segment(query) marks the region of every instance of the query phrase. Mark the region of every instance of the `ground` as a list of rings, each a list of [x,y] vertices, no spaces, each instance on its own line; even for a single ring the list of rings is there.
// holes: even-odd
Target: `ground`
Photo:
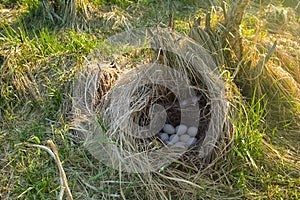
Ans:
[[[74,199],[183,199],[187,198],[198,199],[300,199],[300,130],[299,126],[300,76],[300,7],[299,2],[291,0],[281,1],[251,1],[246,10],[241,30],[244,41],[245,60],[252,60],[250,68],[242,67],[235,79],[223,69],[224,79],[237,87],[243,98],[236,98],[238,102],[233,110],[237,118],[231,119],[235,126],[234,137],[234,144],[223,160],[218,161],[210,171],[204,173],[186,170],[187,175],[197,181],[189,183],[168,179],[168,186],[156,173],[153,177],[154,182],[144,182],[140,175],[122,174],[105,166],[90,155],[72,129],[72,83],[76,78],[76,74],[84,65],[85,58],[107,37],[126,29],[148,26],[158,26],[167,27],[169,22],[169,5],[166,1],[156,0],[131,1],[127,0],[103,1],[99,0],[79,1],[77,19],[73,21],[66,17],[65,23],[58,18],[67,14],[56,17],[53,13],[61,14],[59,8],[51,7],[59,10],[44,9],[39,1],[19,0],[5,0],[0,2],[0,154],[0,170],[1,174],[0,199],[54,199],[59,196],[60,186],[58,168],[53,158],[44,150],[31,144],[47,145],[47,140],[52,139],[57,147]],[[175,30],[186,35],[195,18],[204,16],[207,11],[212,12],[212,26],[223,20],[220,1],[208,1],[185,0],[173,2]],[[276,39],[276,50],[258,79],[250,79],[257,75],[251,66],[256,66],[257,61],[265,56]],[[160,191],[148,191],[159,186]],[[225,7],[231,5],[228,0]],[[167,169],[162,174],[169,174]]]

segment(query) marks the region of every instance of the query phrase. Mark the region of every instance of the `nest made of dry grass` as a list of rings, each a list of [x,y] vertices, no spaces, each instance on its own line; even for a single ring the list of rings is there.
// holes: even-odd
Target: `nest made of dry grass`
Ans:
[[[109,66],[93,62],[88,62],[87,67],[80,75],[74,87],[73,105],[75,128],[78,134],[84,137],[86,147],[97,159],[108,161],[106,164],[116,169],[121,169],[133,173],[157,171],[166,172],[156,181],[161,182],[160,178],[173,177],[169,180],[177,182],[172,184],[182,184],[183,177],[187,178],[183,184],[195,185],[184,168],[189,166],[195,170],[204,169],[223,155],[231,140],[230,123],[228,119],[229,105],[225,85],[217,68],[207,51],[190,39],[168,30],[160,29],[146,29],[122,33],[107,40],[117,46],[129,44],[137,48],[153,49],[150,59],[144,59],[152,62],[146,66],[139,66],[132,69],[119,69],[114,66]],[[159,104],[165,108],[166,122],[175,126],[181,123],[181,115],[184,108],[181,108],[180,100],[173,91],[159,84],[155,84],[149,74],[154,74],[157,65],[176,70],[181,77],[190,87],[182,88],[177,82],[178,77],[171,75],[169,80],[163,80],[174,86],[179,92],[188,92],[193,91],[197,97],[201,97],[196,103],[201,112],[194,113],[190,111],[191,115],[199,115],[197,138],[198,142],[183,154],[173,151],[159,152],[164,146],[155,135],[148,138],[141,138],[132,136],[140,133],[140,128],[151,125],[151,109],[155,109],[155,105]],[[182,162],[185,167],[181,169],[169,167],[167,171],[165,163],[172,164],[176,160]],[[146,173],[145,183],[154,177]],[[155,122],[160,125],[160,118]]]

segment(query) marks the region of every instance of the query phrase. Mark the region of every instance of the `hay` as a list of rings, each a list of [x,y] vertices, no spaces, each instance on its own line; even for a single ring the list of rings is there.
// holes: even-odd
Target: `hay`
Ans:
[[[85,139],[85,146],[93,156],[115,169],[132,173],[144,173],[143,182],[154,192],[161,189],[160,179],[169,179],[171,185],[178,188],[185,184],[193,186],[197,185],[187,177],[186,172],[171,167],[165,168],[175,162],[180,162],[184,168],[198,170],[213,166],[214,161],[221,158],[231,139],[229,128],[230,124],[227,117],[229,105],[226,95],[225,85],[221,78],[218,68],[206,50],[190,39],[168,30],[162,29],[150,29],[144,30],[140,29],[122,33],[107,40],[117,51],[132,49],[151,49],[150,58],[142,60],[139,66],[131,69],[122,68],[122,74],[116,67],[103,64],[109,58],[105,56],[105,52],[112,52],[100,48],[87,63],[87,67],[78,78],[74,86],[73,109],[74,113],[75,131]],[[165,145],[157,136],[165,122],[174,125],[183,124],[198,127],[197,140],[196,144],[185,148],[171,147]],[[155,180],[158,184],[149,186],[146,182],[155,179],[147,172],[159,172],[161,178]]]
[[[116,47],[125,49],[129,47],[154,49],[156,54],[152,59],[152,63],[132,69],[128,73],[122,74],[112,88],[111,87],[117,76],[108,75],[116,73],[111,67],[105,67],[101,64],[94,65],[89,62],[87,70],[82,74],[74,88],[74,105],[76,129],[86,140],[86,147],[102,161],[103,155],[108,154],[105,159],[109,159],[112,167],[117,168],[121,165],[131,172],[152,171],[159,169],[167,163],[171,162],[190,151],[203,163],[212,161],[216,155],[216,151],[219,151],[218,140],[224,137],[224,127],[228,127],[226,117],[228,102],[225,96],[225,88],[217,68],[210,56],[205,50],[190,39],[165,29],[143,29],[119,34],[107,40]],[[182,124],[198,127],[197,143],[194,147],[180,151],[165,146],[155,138],[165,122],[175,125]]]

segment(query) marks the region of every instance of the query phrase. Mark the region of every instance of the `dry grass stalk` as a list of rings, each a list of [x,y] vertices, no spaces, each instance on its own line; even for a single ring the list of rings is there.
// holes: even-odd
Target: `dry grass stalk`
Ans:
[[[76,28],[78,26],[86,26],[89,19],[90,18],[89,13],[88,6],[88,2],[84,0],[67,0],[69,1],[61,0],[57,0],[53,1],[47,0],[43,0],[41,3],[41,11],[45,19],[43,20],[48,19],[54,24],[59,24],[65,26],[71,26]]]
[[[225,28],[221,36],[223,42],[223,46],[224,48],[228,47],[232,51],[230,52],[225,52],[224,55],[230,59],[227,61],[234,61],[234,64],[238,63],[238,61],[242,60],[243,56],[243,52],[242,39],[240,30],[240,26],[242,21],[245,9],[249,3],[251,1],[249,0],[236,0],[238,1],[234,1],[226,13],[224,24]]]
[[[52,140],[48,140],[47,143],[50,145],[51,149],[50,149],[47,147],[42,145],[30,144],[28,145],[30,146],[39,148],[45,151],[50,154],[50,155],[55,161],[59,169],[60,175],[60,179],[61,189],[58,198],[59,200],[63,199],[64,192],[66,189],[68,199],[71,200],[73,200],[73,198],[70,190],[68,186],[68,182],[66,176],[66,175],[62,166],[62,164],[59,157],[57,149],[55,145]],[[51,150],[52,148],[52,152]]]
[[[47,142],[51,147],[53,151],[57,165],[59,169],[60,175],[63,182],[63,186],[66,191],[68,199],[71,200],[73,200],[72,194],[68,186],[67,178],[64,170],[62,166],[62,164],[59,157],[57,149],[55,145],[52,140],[48,140]]]

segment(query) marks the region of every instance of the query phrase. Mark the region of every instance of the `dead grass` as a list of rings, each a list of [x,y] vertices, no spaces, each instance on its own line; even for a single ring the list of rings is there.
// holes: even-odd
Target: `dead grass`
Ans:
[[[270,107],[270,123],[276,116],[278,121],[285,123],[290,120],[295,124],[298,124],[299,102],[300,93],[299,86],[299,67],[295,67],[299,65],[299,52],[296,47],[299,42],[299,25],[296,20],[296,12],[291,8],[289,8],[268,4],[268,9],[264,10],[267,12],[261,12],[263,8],[254,3],[250,5],[249,13],[245,18],[246,24],[243,25],[250,28],[250,30],[244,29],[244,33],[248,39],[244,40],[246,51],[249,56],[245,58],[251,62],[241,71],[239,80],[247,80],[250,82],[246,82],[244,91],[251,91],[251,88],[257,88],[259,97],[267,95]],[[257,65],[269,51],[275,40],[277,43],[275,51],[270,61],[264,64],[261,68]],[[252,16],[254,12],[259,14],[258,18]],[[283,22],[279,24],[278,20],[283,20]],[[255,31],[255,34],[252,33],[251,29]],[[272,31],[274,28],[277,32]]]
[[[77,26],[90,32],[88,33],[67,31],[55,32],[42,30],[36,27],[39,34],[33,36],[32,32],[16,26],[16,17],[12,15],[21,11],[8,12],[4,10],[0,12],[1,25],[0,46],[0,85],[1,90],[0,103],[0,140],[1,146],[0,173],[2,178],[0,182],[0,199],[35,198],[42,199],[57,198],[59,191],[59,177],[55,163],[46,153],[34,148],[28,148],[27,143],[44,144],[47,139],[52,138],[57,145],[60,157],[63,163],[71,191],[75,199],[93,198],[98,199],[184,199],[299,199],[299,162],[299,120],[296,113],[299,109],[299,51],[299,6],[294,13],[294,1],[285,1],[280,7],[275,0],[267,13],[263,11],[266,5],[251,4],[244,21],[243,29],[246,51],[245,61],[252,61],[234,77],[227,71],[222,71],[222,75],[228,85],[228,94],[233,91],[230,98],[235,99],[234,110],[235,138],[233,148],[209,167],[199,170],[190,159],[188,165],[184,159],[173,162],[170,166],[165,166],[159,173],[145,174],[126,174],[107,167],[91,156],[83,147],[81,138],[73,134],[68,120],[71,100],[69,87],[76,73],[83,65],[83,60],[90,50],[95,48],[98,38],[132,27],[160,24],[165,27],[168,21],[167,7],[161,0],[161,4],[135,5],[130,7],[106,6],[91,9],[84,26]],[[277,40],[276,51],[262,69],[255,69],[258,60],[264,57],[275,40]],[[140,55],[122,55],[122,64],[128,64],[133,68]],[[241,99],[236,95],[240,89],[235,87],[232,81],[245,86],[242,91],[245,99]],[[192,19],[204,13],[195,10],[193,5],[193,15],[185,18],[175,14],[181,20]],[[287,23],[282,23],[285,17],[285,9],[288,14]],[[280,12],[278,18],[274,18],[276,10]],[[253,101],[254,87],[257,92]],[[13,23],[12,27],[7,27],[7,23]],[[181,26],[180,31],[189,29]]]
[[[137,40],[145,41],[135,48],[147,48],[146,44],[155,49],[154,56],[158,59],[141,58],[138,65],[152,61],[148,67],[136,67],[125,73],[118,73],[117,80],[110,92],[104,84],[116,70],[115,66],[110,67],[103,65],[88,64],[87,72],[83,72],[74,88],[75,131],[86,140],[85,146],[94,156],[113,168],[119,170],[120,176],[125,176],[127,172],[133,173],[141,188],[151,195],[141,196],[140,191],[135,192],[129,197],[137,199],[152,199],[169,198],[170,194],[174,198],[184,199],[186,195],[198,198],[198,191],[212,190],[216,189],[216,198],[225,197],[226,190],[212,185],[200,186],[198,183],[204,181],[209,172],[211,173],[216,162],[221,159],[229,151],[232,140],[232,133],[233,129],[229,130],[230,126],[229,120],[225,120],[225,115],[228,105],[224,91],[225,87],[220,79],[216,68],[205,51],[190,40],[162,29],[152,29],[146,34],[142,31],[127,32],[112,38],[113,47],[126,44],[136,45]],[[192,150],[185,153],[180,160],[176,161],[180,154],[175,151],[167,150],[167,154],[159,155],[155,143],[155,136],[145,140],[135,139],[129,136],[133,133],[139,135],[140,128],[125,119],[130,117],[139,119],[140,125],[149,122],[147,107],[159,102],[165,107],[169,117],[175,117],[176,119],[166,117],[168,122],[175,125],[181,116],[170,108],[175,107],[174,102],[182,101],[191,89],[195,90],[195,95],[202,95],[209,107],[208,115],[199,117],[206,118],[204,123],[198,127],[206,132],[206,137],[198,136],[199,142]],[[180,75],[174,75],[164,66],[166,79],[159,79],[152,76],[156,72],[159,61],[178,71]],[[184,84],[178,84],[178,79],[182,76],[194,85],[183,88]],[[109,144],[119,144],[122,149],[116,152]],[[159,126],[160,121],[150,121],[150,127],[154,128]],[[153,36],[149,38],[149,41],[141,39],[144,34]],[[128,154],[131,158],[128,162],[123,158]],[[101,60],[101,54],[95,54],[96,59]],[[210,191],[203,196],[211,197]],[[161,143],[159,148],[167,149]],[[186,92],[185,96],[181,97],[181,92]],[[189,125],[190,121],[184,121],[183,123]],[[162,157],[158,162],[156,156]],[[163,48],[162,53],[156,50]],[[174,56],[171,52],[175,52],[178,56]],[[159,85],[167,84],[166,88]],[[190,51],[189,57],[184,57]],[[118,169],[119,163],[123,169]],[[153,61],[158,63],[152,66]],[[126,162],[121,164],[120,160]],[[141,118],[146,121],[141,122]],[[173,165],[170,161],[175,161]]]

